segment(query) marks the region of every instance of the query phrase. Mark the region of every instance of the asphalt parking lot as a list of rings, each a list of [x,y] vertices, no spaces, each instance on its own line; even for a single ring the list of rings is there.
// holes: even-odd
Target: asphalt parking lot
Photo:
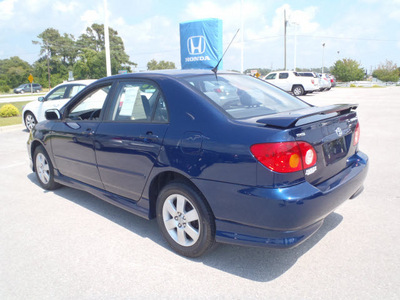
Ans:
[[[30,170],[26,147],[28,132],[21,126],[0,129],[0,299],[129,299],[133,298],[190,299],[216,298],[223,299],[400,299],[400,244],[397,238],[400,227],[400,131],[400,87],[381,88],[335,88],[328,92],[310,94],[300,98],[320,106],[335,103],[360,103],[358,110],[361,128],[360,149],[369,155],[370,167],[364,191],[358,198],[346,202],[327,218],[324,224],[316,234],[300,246],[290,250],[275,250],[225,245],[220,245],[201,258],[189,259],[177,255],[169,249],[158,230],[156,221],[147,221],[104,202],[89,194],[65,187],[53,192],[47,192],[40,188],[35,176]]]

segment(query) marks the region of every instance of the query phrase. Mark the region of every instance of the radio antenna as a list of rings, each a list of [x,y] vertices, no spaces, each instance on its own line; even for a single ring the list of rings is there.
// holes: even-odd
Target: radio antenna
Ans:
[[[226,49],[222,56],[215,67],[213,68],[212,69],[212,73],[213,71],[215,75],[217,80],[218,80],[217,75],[218,67],[224,56],[227,51],[231,45],[234,40],[240,29],[239,27],[236,32],[230,43]]]

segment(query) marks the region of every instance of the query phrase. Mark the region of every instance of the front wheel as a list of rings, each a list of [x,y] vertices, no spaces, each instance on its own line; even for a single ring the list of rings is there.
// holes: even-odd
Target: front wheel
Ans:
[[[25,119],[24,117],[25,123],[25,125],[28,130],[31,131],[37,122],[35,116],[31,113],[29,112],[25,114]]]
[[[293,94],[296,96],[300,96],[304,94],[304,90],[302,86],[294,86],[292,90]]]
[[[215,224],[213,215],[201,195],[191,187],[184,183],[170,183],[162,189],[157,199],[157,221],[160,229],[165,239],[171,247],[178,253],[184,256],[191,257],[198,257],[204,254],[214,244],[215,238]]]
[[[36,174],[40,184],[44,189],[49,190],[53,190],[59,188],[61,185],[54,181],[54,168],[50,159],[46,151],[42,146],[38,146],[35,150],[33,157],[34,167]]]

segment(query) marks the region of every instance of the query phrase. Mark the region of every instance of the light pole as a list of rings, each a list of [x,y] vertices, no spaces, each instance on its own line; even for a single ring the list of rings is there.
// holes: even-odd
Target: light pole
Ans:
[[[297,27],[299,24],[294,22],[290,23],[293,24],[295,27],[295,32],[294,49],[294,69],[292,70],[296,71],[296,67],[297,51]]]
[[[286,34],[288,20],[287,22],[286,18],[286,10],[284,10],[284,70],[288,69],[286,67]]]
[[[322,44],[323,49],[322,58],[322,73],[324,73],[324,53],[325,43]]]
[[[110,49],[109,36],[108,17],[108,13],[107,0],[104,0],[105,21],[104,24],[104,35],[105,45],[106,65],[106,72],[107,76],[111,76],[111,68]]]

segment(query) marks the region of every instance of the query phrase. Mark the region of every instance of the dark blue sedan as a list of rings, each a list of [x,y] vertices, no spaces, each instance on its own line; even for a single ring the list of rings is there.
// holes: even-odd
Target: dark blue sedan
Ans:
[[[356,111],[357,105],[346,104],[317,107],[308,104],[259,79],[235,73],[192,70],[181,70],[119,75],[101,79],[86,87],[61,109],[46,111],[46,121],[40,123],[32,130],[28,144],[28,151],[39,182],[44,189],[51,190],[63,185],[83,190],[115,205],[147,219],[156,218],[164,238],[176,252],[189,257],[201,256],[216,242],[280,248],[288,248],[300,244],[318,230],[326,216],[347,199],[353,198],[361,192],[368,167],[368,157],[358,149],[360,129]]]

